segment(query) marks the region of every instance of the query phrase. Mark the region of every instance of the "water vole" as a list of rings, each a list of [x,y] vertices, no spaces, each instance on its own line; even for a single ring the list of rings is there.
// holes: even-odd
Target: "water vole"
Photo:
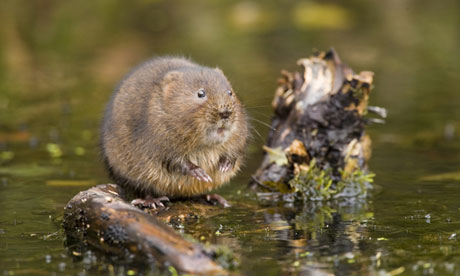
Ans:
[[[190,197],[203,194],[228,182],[240,168],[248,136],[248,126],[246,113],[228,81],[221,70],[201,66],[183,58],[167,57],[159,57],[148,61],[136,68],[124,78],[115,90],[107,107],[102,126],[101,135],[102,153],[111,175],[117,183],[129,189],[133,189],[140,196],[166,196],[170,198]]]

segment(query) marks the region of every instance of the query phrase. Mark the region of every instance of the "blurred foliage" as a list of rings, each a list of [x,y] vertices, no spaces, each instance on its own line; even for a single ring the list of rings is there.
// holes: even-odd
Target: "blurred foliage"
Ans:
[[[36,129],[44,116],[49,124],[60,125],[62,115],[78,125],[97,120],[108,95],[119,79],[134,65],[149,56],[165,54],[178,54],[188,56],[211,66],[220,65],[233,81],[242,98],[249,106],[271,97],[272,90],[266,90],[267,83],[273,84],[281,68],[290,66],[294,60],[315,48],[325,49],[333,45],[353,67],[376,69],[376,82],[381,90],[394,91],[389,85],[404,88],[397,103],[392,102],[393,93],[377,93],[374,98],[385,106],[392,106],[391,113],[403,111],[406,115],[398,124],[426,120],[411,114],[422,113],[432,106],[423,103],[423,98],[429,91],[425,82],[412,80],[431,80],[427,67],[447,73],[435,82],[445,84],[456,80],[456,70],[451,61],[458,59],[455,23],[457,3],[447,0],[448,11],[429,1],[391,1],[384,3],[377,1],[350,1],[346,4],[335,1],[235,1],[184,1],[138,0],[129,2],[100,0],[82,2],[77,5],[70,2],[48,1],[4,0],[0,5],[0,96],[1,126],[12,129],[24,124]],[[458,98],[446,85],[440,86],[445,97]],[[406,61],[412,58],[423,59],[423,67]],[[425,18],[431,15],[440,20],[436,25]],[[438,108],[449,108],[443,102],[437,101]],[[400,76],[392,76],[395,69],[401,72]],[[378,70],[385,65],[388,71]],[[418,112],[409,112],[408,108]]]
[[[42,176],[46,175],[50,175],[54,173],[56,173],[56,169],[52,167],[48,167],[40,166],[32,164],[26,164],[28,165],[23,165],[4,167],[0,167],[0,175],[10,175],[17,176],[25,178],[30,178]]]
[[[335,4],[327,4],[311,2],[300,2],[293,11],[293,18],[295,25],[302,29],[306,29],[308,30],[315,29],[347,29],[351,27],[352,23],[352,19],[351,15],[346,8]]]
[[[56,158],[62,157],[63,155],[63,153],[60,146],[56,144],[52,143],[48,143],[46,146],[46,148],[51,157]]]
[[[97,141],[99,121],[109,95],[116,84],[133,66],[150,56],[169,54],[185,55],[201,63],[222,68],[254,118],[267,123],[271,112],[271,101],[280,69],[292,70],[293,61],[311,52],[311,48],[326,49],[333,45],[353,69],[374,71],[376,88],[370,103],[387,107],[390,115],[386,125],[371,133],[375,151],[370,166],[380,176],[375,180],[387,190],[363,208],[329,206],[314,217],[314,212],[322,208],[311,208],[283,217],[290,209],[282,205],[277,211],[243,208],[239,213],[232,209],[225,215],[206,218],[183,231],[200,231],[198,226],[204,221],[218,229],[220,223],[237,230],[211,239],[218,239],[243,255],[242,274],[289,274],[295,260],[298,273],[311,274],[312,267],[329,273],[385,275],[405,265],[407,274],[459,273],[457,238],[448,239],[456,231],[458,215],[458,185],[448,185],[457,175],[436,175],[458,169],[460,95],[457,90],[460,78],[459,25],[460,3],[455,0],[436,1],[422,0],[279,1],[215,0],[177,1],[154,0],[113,1],[1,0],[0,5],[0,209],[0,265],[4,274],[103,273],[126,274],[128,270],[85,252],[82,265],[66,256],[61,240],[46,241],[30,238],[30,233],[52,234],[57,228],[49,217],[59,212],[71,196],[79,191],[84,182],[59,182],[82,179],[98,183],[108,179],[98,159]],[[264,231],[271,217],[299,226],[272,232]],[[262,139],[255,137],[252,152],[257,153],[268,130],[254,121]],[[63,157],[53,158],[47,150],[47,144],[59,145]],[[259,156],[252,156],[247,163],[247,171],[252,173],[258,165]],[[244,187],[248,178],[241,177],[232,184]],[[425,175],[436,184],[414,181]],[[338,215],[349,221],[330,225]],[[58,179],[57,186],[45,185],[49,179]],[[425,216],[429,211],[433,218],[428,225]],[[373,216],[376,225],[365,226]],[[387,241],[377,241],[377,237],[388,237]],[[252,199],[243,197],[241,204]]]
[[[422,181],[460,181],[460,172],[458,171],[454,172],[451,172],[438,174],[423,176],[419,179]]]

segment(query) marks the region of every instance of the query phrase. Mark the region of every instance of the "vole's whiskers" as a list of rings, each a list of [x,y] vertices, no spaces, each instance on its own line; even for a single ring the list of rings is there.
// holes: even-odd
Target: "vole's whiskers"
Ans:
[[[262,136],[257,130],[256,128],[251,125],[250,127],[251,127],[253,131],[254,129],[254,131],[263,143],[264,140]]]
[[[272,117],[262,112],[254,111],[250,111],[250,113],[253,113],[261,116],[265,118],[269,119]]]
[[[249,107],[247,106],[244,108],[248,109],[263,108],[267,107],[271,107],[271,105],[262,105],[258,106],[253,106]]]
[[[249,119],[257,122],[268,127],[269,128],[274,131],[275,131],[277,130],[270,125],[260,120],[253,118],[251,118]]]

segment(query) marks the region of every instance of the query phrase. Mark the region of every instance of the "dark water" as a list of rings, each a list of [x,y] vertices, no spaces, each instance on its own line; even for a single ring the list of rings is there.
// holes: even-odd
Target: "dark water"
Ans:
[[[104,105],[117,81],[133,66],[151,55],[178,54],[188,56],[201,63],[222,68],[255,119],[269,122],[271,101],[281,69],[296,70],[295,59],[310,55],[313,48],[324,49],[334,46],[344,61],[357,71],[370,70],[375,72],[375,88],[371,96],[371,105],[386,106],[390,115],[385,125],[371,126],[369,131],[374,143],[370,169],[377,174],[375,181],[377,188],[368,199],[358,204],[327,207],[303,206],[263,199],[257,201],[245,188],[251,174],[259,164],[263,139],[255,138],[250,150],[246,169],[219,193],[234,201],[234,207],[216,215],[186,224],[182,231],[211,242],[229,246],[242,259],[238,273],[249,275],[301,274],[374,275],[460,275],[460,87],[460,4],[455,0],[435,1],[328,1],[103,1],[7,1],[0,2],[0,272],[4,275],[56,275],[137,274],[140,268],[102,259],[90,252],[74,259],[64,246],[64,237],[57,222],[67,201],[79,191],[98,183],[108,182],[97,148],[98,126]],[[268,129],[254,121],[254,125],[264,138]]]

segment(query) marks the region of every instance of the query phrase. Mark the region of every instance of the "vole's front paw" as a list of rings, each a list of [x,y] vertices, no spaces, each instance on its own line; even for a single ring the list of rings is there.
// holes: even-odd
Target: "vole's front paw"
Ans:
[[[201,168],[199,167],[195,167],[197,168],[194,168],[189,171],[189,175],[201,181],[206,182],[212,182],[212,178]]]
[[[222,172],[226,172],[232,169],[233,165],[234,165],[232,161],[226,158],[221,158],[219,162],[219,170]]]
[[[189,175],[199,180],[199,181],[208,182],[212,182],[212,178],[200,167],[196,165],[189,161],[182,166],[182,171],[185,175]]]

